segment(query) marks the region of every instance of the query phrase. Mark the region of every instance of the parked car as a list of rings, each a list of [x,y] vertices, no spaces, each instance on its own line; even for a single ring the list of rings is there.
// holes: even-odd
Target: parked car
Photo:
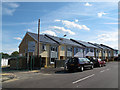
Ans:
[[[94,65],[94,67],[101,67],[106,65],[106,62],[104,60],[95,58],[91,58],[90,61],[92,61]]]
[[[85,58],[78,58],[74,57],[76,58],[70,58],[67,63],[67,67],[68,71],[80,70],[81,72],[86,68],[94,69],[93,68],[93,61],[92,63],[89,59]]]

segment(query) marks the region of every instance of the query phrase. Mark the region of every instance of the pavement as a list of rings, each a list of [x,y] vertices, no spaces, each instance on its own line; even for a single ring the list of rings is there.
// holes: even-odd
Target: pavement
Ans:
[[[109,62],[105,67],[97,68],[92,69],[94,70],[89,70],[89,69],[82,72],[72,72],[74,73],[65,72],[64,73],[63,68],[59,68],[53,69],[54,68],[46,69],[41,69],[40,71],[22,72],[16,73],[16,75],[17,77],[11,81],[10,80],[3,82],[2,83],[2,88],[118,88],[118,62]]]
[[[36,74],[34,73],[48,74],[52,74],[60,72],[64,72],[64,68],[62,67],[58,68],[41,68],[41,70],[11,70],[8,68],[9,69],[4,71],[0,74],[2,77],[2,82],[4,82],[8,81],[12,79],[23,78],[24,77],[28,78],[30,76]]]

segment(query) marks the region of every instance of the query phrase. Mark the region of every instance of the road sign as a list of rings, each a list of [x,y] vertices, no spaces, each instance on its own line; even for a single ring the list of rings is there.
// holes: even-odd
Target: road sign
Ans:
[[[29,41],[28,44],[28,52],[34,52],[35,50],[35,42],[33,41]]]

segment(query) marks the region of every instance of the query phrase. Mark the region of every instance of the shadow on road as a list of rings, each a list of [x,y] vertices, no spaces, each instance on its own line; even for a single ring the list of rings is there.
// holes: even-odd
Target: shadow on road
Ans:
[[[72,73],[70,74],[75,73],[79,73],[81,71],[77,70],[72,71],[64,70],[58,70],[60,71],[56,71],[55,74],[67,74],[70,73],[68,74]],[[86,70],[85,68],[83,72],[88,70],[92,70],[88,68],[86,68]]]

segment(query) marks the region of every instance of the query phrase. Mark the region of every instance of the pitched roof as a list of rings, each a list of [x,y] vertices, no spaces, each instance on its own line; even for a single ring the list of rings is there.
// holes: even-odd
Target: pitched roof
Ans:
[[[114,50],[114,49],[106,45],[100,44],[100,45],[106,49],[110,50],[110,49]]]
[[[81,41],[79,40],[69,39],[75,42],[80,44],[81,45],[85,47],[95,48],[99,48],[95,46],[91,44],[90,44],[87,42]]]
[[[96,43],[87,42],[101,49],[106,49],[100,45]]]
[[[45,43],[56,44],[58,44],[44,35],[41,35],[40,33],[39,38],[40,38],[39,41]],[[31,36],[31,37],[37,41],[38,41],[38,34],[29,32],[26,33]]]
[[[45,36],[46,36],[60,44],[62,44],[74,46],[82,47],[83,49],[83,46],[76,43],[68,39],[64,38],[62,38],[58,37],[45,34]]]

